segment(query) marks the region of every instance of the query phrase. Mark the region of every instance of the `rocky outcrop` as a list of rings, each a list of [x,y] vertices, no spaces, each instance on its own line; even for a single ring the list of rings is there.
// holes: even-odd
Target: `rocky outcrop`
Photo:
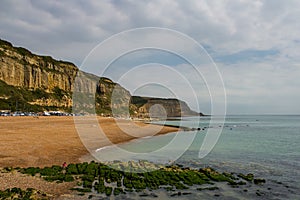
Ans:
[[[0,86],[6,89],[0,92],[0,107],[8,109],[16,110],[21,107],[29,111],[34,110],[57,109],[70,111],[72,106],[80,112],[88,109],[92,112],[96,111],[97,114],[106,116],[110,115],[119,116],[130,116],[149,117],[151,114],[158,117],[161,116],[175,117],[185,115],[199,115],[197,112],[191,111],[185,102],[174,99],[167,99],[140,97],[132,97],[128,91],[118,84],[107,78],[100,77],[81,71],[73,64],[69,62],[56,60],[49,56],[44,56],[36,55],[21,47],[15,47],[10,43],[0,39]],[[78,97],[78,102],[73,102],[73,95]],[[91,94],[95,101],[91,101]]]
[[[69,63],[55,60],[48,56],[38,56],[33,54],[27,50],[22,48],[17,48],[13,47],[10,43],[6,43],[2,41],[0,47],[1,55],[0,66],[1,64],[0,79],[10,85],[27,88],[31,89],[42,88],[49,91],[56,87],[66,91],[71,91],[73,83],[72,82],[78,70],[74,64]]]
[[[100,77],[80,71],[75,65],[69,62],[56,60],[48,56],[42,56],[36,55],[21,47],[15,47],[10,43],[0,39],[0,81],[2,81],[6,84],[15,87],[13,94],[11,92],[1,94],[1,97],[5,97],[6,99],[15,98],[10,101],[25,104],[25,102],[34,105],[38,105],[42,107],[52,107],[57,108],[64,107],[61,109],[71,108],[72,104],[72,95],[75,89],[79,92],[86,94],[91,94],[95,95],[96,89],[100,83],[103,90],[97,95],[97,98],[106,102],[106,104],[101,103],[101,106],[107,108],[101,110],[106,113],[110,110],[110,93],[112,90],[107,80],[105,84],[99,82]],[[124,100],[129,102],[130,96],[129,92],[120,86],[118,90],[120,94],[124,94],[124,98],[119,98]],[[25,91],[18,91],[17,88],[20,88],[31,91],[30,98],[27,98],[28,94],[21,94]],[[36,95],[41,91],[46,92],[44,96]],[[58,96],[57,93],[61,93]],[[14,105],[10,105],[12,108]]]
[[[203,114],[191,110],[186,103],[177,99],[152,98],[146,97],[133,96],[132,99],[133,104],[137,105],[138,107],[138,116],[141,117],[163,118],[187,116],[202,116]]]

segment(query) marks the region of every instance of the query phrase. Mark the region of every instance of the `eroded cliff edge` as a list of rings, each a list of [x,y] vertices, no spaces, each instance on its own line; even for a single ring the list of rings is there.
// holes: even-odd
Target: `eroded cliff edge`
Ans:
[[[92,110],[96,110],[96,113],[101,115],[110,116],[113,110],[118,115],[125,115],[130,114],[132,116],[149,117],[150,108],[155,116],[159,116],[165,113],[169,117],[175,117],[185,115],[200,115],[191,110],[185,102],[175,99],[169,99],[142,97],[132,97],[128,91],[118,84],[107,78],[96,76],[79,70],[74,64],[69,62],[56,60],[49,56],[35,55],[25,48],[19,47],[15,47],[10,43],[0,39],[0,109],[31,111],[59,110],[71,112],[73,103],[72,99],[72,95],[77,92],[89,95],[95,95],[95,102],[92,104],[85,103],[86,100],[82,94],[80,101]],[[117,103],[111,101],[113,91],[118,98]],[[154,105],[161,105],[162,107],[152,106]],[[129,106],[129,113],[128,112],[128,104]]]

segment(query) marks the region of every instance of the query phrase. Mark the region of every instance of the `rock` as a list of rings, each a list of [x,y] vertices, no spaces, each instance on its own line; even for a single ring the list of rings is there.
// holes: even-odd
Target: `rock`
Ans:
[[[150,196],[156,198],[159,196],[154,193],[151,193]]]
[[[219,190],[219,188],[217,187],[207,187],[205,188],[198,188],[196,189],[200,191],[204,190],[208,190],[212,191],[215,190]]]
[[[256,195],[258,196],[262,196],[262,193],[258,190],[257,189]]]
[[[43,92],[54,94],[58,91],[62,93],[58,98],[52,98],[44,96],[30,100],[22,99],[27,103],[44,107],[56,107],[61,110],[70,110],[73,104],[72,99],[72,94],[79,94],[82,102],[78,102],[74,107],[78,113],[88,110],[93,111],[95,106],[98,115],[111,116],[112,112],[120,117],[128,117],[128,110],[132,113],[132,117],[149,117],[149,111],[153,106],[153,115],[158,117],[164,115],[163,110],[166,110],[167,117],[173,117],[189,115],[198,115],[202,116],[203,114],[192,111],[185,102],[175,99],[169,99],[142,97],[132,97],[128,91],[118,84],[107,78],[96,76],[79,70],[74,64],[69,62],[56,60],[49,56],[42,56],[33,54],[29,50],[19,47],[15,47],[10,43],[0,39],[0,80],[10,86],[14,86],[18,88],[24,89],[25,92],[39,90]],[[89,98],[96,94],[95,102],[88,102],[87,99],[94,100]],[[10,93],[0,97],[9,99],[13,95]],[[161,105],[154,108],[156,104]],[[160,109],[162,107],[165,109]]]
[[[138,105],[138,112],[140,116],[140,117],[144,117],[146,118],[150,117],[150,109],[151,111],[151,115],[153,118],[153,116],[157,118],[162,117],[171,117],[192,116],[199,116],[200,114],[196,112],[191,110],[186,103],[177,99],[152,98],[147,97],[133,96],[131,102],[136,105]],[[156,106],[159,105],[161,106]]]
[[[265,183],[267,181],[265,179],[257,178],[258,179],[254,179],[254,184],[258,184],[257,185]]]
[[[43,56],[39,56],[32,54],[28,51],[28,52],[22,55],[22,52],[20,52],[19,48],[14,47],[5,45],[0,45],[0,51],[5,52],[1,57],[0,64],[1,66],[0,79],[10,85],[22,87],[27,88],[31,88],[35,89],[39,88],[43,88],[50,91],[55,87],[59,88],[66,91],[72,91],[73,89],[72,85],[75,77],[78,71],[78,69],[74,64],[62,61],[55,60],[50,57]]]
[[[250,182],[253,181],[254,177],[254,175],[250,173],[246,175],[242,174],[238,174],[238,178],[239,177]]]

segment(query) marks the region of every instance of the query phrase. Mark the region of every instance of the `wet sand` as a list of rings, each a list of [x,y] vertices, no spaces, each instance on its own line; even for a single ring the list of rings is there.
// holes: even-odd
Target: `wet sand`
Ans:
[[[129,120],[116,120],[112,118],[107,118],[99,117],[91,119],[89,117],[80,119],[77,123],[79,124],[78,130],[85,130],[80,132],[80,138],[75,125],[73,117],[54,117],[0,117],[0,167],[23,167],[38,166],[40,167],[56,165],[60,165],[64,162],[71,163],[81,162],[82,158],[86,157],[89,153],[83,144],[81,138],[87,138],[84,143],[89,145],[94,149],[109,145],[112,143],[120,143],[141,137],[178,131],[178,128],[172,127],[165,127],[154,125],[145,124],[141,122],[133,122]],[[94,131],[99,129],[98,124],[96,125],[91,120],[98,121],[101,128],[107,137],[100,141],[94,139],[92,135],[100,135]]]

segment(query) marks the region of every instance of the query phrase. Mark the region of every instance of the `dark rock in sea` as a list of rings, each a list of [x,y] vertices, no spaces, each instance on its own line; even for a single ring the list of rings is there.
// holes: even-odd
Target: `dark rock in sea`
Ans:
[[[210,190],[211,191],[220,189],[217,187],[207,187],[205,188],[198,188],[196,189],[200,191],[205,190]]]
[[[176,192],[178,193],[174,193],[170,195],[172,197],[177,196],[181,196],[183,194],[180,192]]]
[[[239,180],[239,178],[237,178],[234,174],[234,173],[223,172],[222,174],[227,177],[233,180]]]
[[[176,163],[176,166],[180,168],[184,167],[182,166],[184,165]]]
[[[150,196],[156,198],[159,196],[154,193],[151,193]]]
[[[138,196],[142,197],[146,197],[150,195],[146,193],[145,193],[143,193]]]
[[[238,173],[238,177],[239,177],[247,181],[252,182],[254,178],[254,175],[250,173],[246,175],[240,173],[239,175]]]
[[[246,185],[246,182],[242,181],[238,181],[238,182],[231,180],[227,182],[229,183],[228,184],[232,186],[233,188],[235,185],[236,189],[239,185]]]
[[[257,185],[265,183],[267,181],[265,179],[257,178],[258,179],[254,179],[254,184],[258,184]]]
[[[215,171],[215,170],[209,167],[205,168],[203,168],[199,169],[199,172],[201,172],[205,174],[210,173],[214,171]]]
[[[258,196],[260,196],[262,195],[258,192],[256,192],[257,197]]]
[[[261,196],[265,193],[263,193],[259,190],[257,190],[256,194],[257,196]]]
[[[240,181],[236,184],[241,185],[246,185],[246,182],[242,181]]]

